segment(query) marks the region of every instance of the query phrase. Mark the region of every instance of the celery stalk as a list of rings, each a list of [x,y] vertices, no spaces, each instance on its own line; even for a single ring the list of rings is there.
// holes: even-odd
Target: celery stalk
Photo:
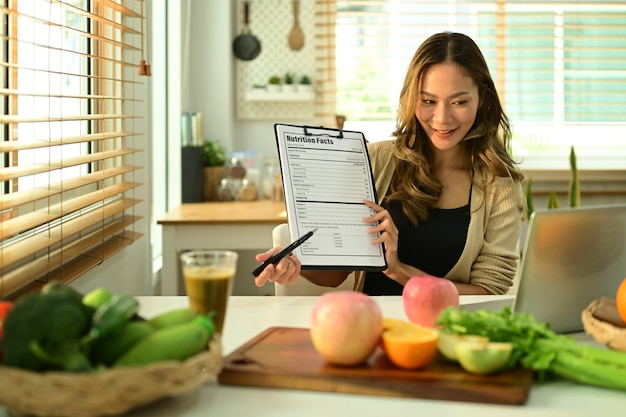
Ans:
[[[563,364],[559,362],[556,362],[552,364],[551,370],[554,374],[566,379],[579,383],[587,385],[591,385],[606,388],[613,388],[606,383],[598,380],[595,376],[591,376],[583,372],[566,364]]]
[[[554,361],[551,365],[550,369],[556,373],[579,382],[604,387],[616,389],[626,390],[626,368],[603,362],[598,362],[584,358],[566,350],[558,352]]]
[[[545,349],[551,349],[558,352],[565,351],[569,352],[586,360],[610,364],[616,367],[623,368],[626,372],[626,353],[601,347],[577,344],[571,339],[566,338],[566,336],[561,336],[561,339],[540,339],[535,342],[536,346]]]
[[[626,391],[626,353],[605,348],[579,344],[572,337],[556,334],[546,323],[538,322],[528,313],[512,313],[508,307],[499,312],[484,310],[471,312],[451,307],[442,312],[437,321],[443,330],[463,334],[475,334],[486,336],[493,341],[505,341],[513,344],[513,354],[507,367],[520,366],[533,370],[539,379],[548,373],[573,380],[580,383]]]
[[[581,356],[586,359],[590,359],[598,362],[609,363],[624,369],[626,372],[626,353],[620,351],[590,346],[579,346],[581,350]]]

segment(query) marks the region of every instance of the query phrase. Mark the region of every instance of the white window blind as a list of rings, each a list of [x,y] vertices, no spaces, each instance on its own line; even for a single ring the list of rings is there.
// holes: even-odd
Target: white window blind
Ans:
[[[485,55],[513,128],[513,153],[525,161],[547,158],[561,161],[566,166],[570,146],[575,146],[581,167],[589,162],[607,166],[624,167],[626,158],[626,2],[613,0],[602,1],[542,0],[450,0],[446,1],[392,0],[319,0],[322,6],[318,10],[335,8],[333,47],[335,51],[336,73],[330,78],[336,85],[336,112],[347,116],[346,127],[365,131],[371,141],[386,139],[394,128],[395,112],[401,86],[410,60],[419,44],[433,33],[447,30],[465,33],[475,40]]]
[[[134,88],[139,81],[137,68],[141,58],[142,32],[142,1],[110,0],[2,0],[0,14],[2,18],[0,132],[0,151],[2,155],[0,205],[0,298],[6,298],[37,289],[47,281],[54,279],[70,282],[140,237],[132,228],[137,219],[133,209],[140,201],[133,197],[135,188],[141,185],[133,180],[135,171],[141,168],[134,163],[134,154],[139,151],[140,141],[136,132],[134,109],[141,104],[134,98]]]

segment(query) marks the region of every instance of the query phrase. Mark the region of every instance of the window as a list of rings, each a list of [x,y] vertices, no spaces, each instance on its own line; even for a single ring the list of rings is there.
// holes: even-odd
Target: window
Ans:
[[[138,218],[133,213],[138,200],[133,197],[134,189],[140,185],[133,181],[135,171],[140,168],[134,164],[134,154],[139,150],[134,117],[138,57],[142,42],[142,1],[80,0],[51,1],[47,0],[3,0],[1,9],[3,42],[1,46],[2,100],[0,104],[0,151],[2,155],[0,205],[0,297],[14,297],[23,292],[33,290],[53,279],[69,282],[142,236],[132,229]]]
[[[347,116],[346,127],[365,131],[372,141],[388,138],[395,125],[395,108],[408,63],[420,43],[432,33],[449,30],[466,33],[476,41],[485,55],[513,129],[513,154],[527,162],[558,158],[566,166],[570,146],[575,146],[581,166],[597,163],[622,167],[626,156],[626,20],[626,4],[621,1],[610,1],[472,0],[426,1],[404,0],[373,1],[363,0],[336,0],[335,40],[336,81],[336,109]]]

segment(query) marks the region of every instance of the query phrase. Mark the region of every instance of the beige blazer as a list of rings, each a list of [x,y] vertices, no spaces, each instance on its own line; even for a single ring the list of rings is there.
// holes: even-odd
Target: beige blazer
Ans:
[[[490,294],[505,294],[513,283],[519,260],[519,238],[523,219],[525,199],[521,183],[505,177],[498,177],[492,183],[480,172],[475,176],[471,194],[470,221],[466,245],[458,261],[445,277],[455,282],[473,284],[484,287]],[[393,156],[393,140],[371,143],[368,148],[379,204],[388,191],[395,168],[395,162]],[[362,290],[364,274],[361,270],[357,275],[355,289]]]

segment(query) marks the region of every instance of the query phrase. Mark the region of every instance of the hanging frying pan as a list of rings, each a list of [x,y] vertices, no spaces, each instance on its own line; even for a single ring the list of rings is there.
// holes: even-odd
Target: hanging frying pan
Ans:
[[[236,37],[233,42],[233,52],[238,59],[245,61],[250,61],[257,57],[261,51],[261,45],[259,40],[250,32],[249,23],[249,2],[244,0],[244,26],[241,34]]]

